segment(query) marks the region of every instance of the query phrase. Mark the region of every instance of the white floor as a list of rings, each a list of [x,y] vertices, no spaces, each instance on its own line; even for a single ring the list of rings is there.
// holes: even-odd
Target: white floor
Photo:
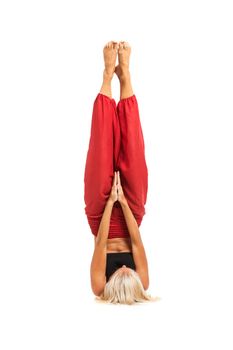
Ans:
[[[232,350],[232,294],[233,173],[232,104],[233,59],[232,44],[232,14],[229,1],[158,1],[132,2],[87,1],[82,3],[73,1],[59,2],[48,0],[43,2],[14,1],[1,3],[0,14],[1,31],[0,80],[0,234],[0,349],[5,350],[34,350],[121,349],[196,350],[209,349]],[[108,40],[127,40],[132,45],[131,68],[133,87],[138,100],[144,135],[149,176],[148,197],[145,216],[140,229],[148,257],[150,277],[150,294],[162,297],[158,302],[132,306],[96,304],[90,288],[89,269],[93,248],[93,240],[84,212],[83,189],[83,176],[90,129],[92,104],[101,84],[103,64],[102,59],[102,47]],[[113,98],[119,100],[119,85],[115,77],[113,83]]]

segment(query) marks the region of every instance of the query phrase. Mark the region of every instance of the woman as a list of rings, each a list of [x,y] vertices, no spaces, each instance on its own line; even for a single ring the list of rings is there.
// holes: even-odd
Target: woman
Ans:
[[[85,210],[90,227],[94,237],[94,251],[91,264],[91,284],[93,292],[99,299],[110,302],[131,304],[137,301],[153,300],[145,291],[149,286],[149,279],[147,259],[139,229],[145,210],[144,206],[146,202],[148,183],[148,174],[144,149],[144,142],[136,96],[133,92],[130,78],[129,63],[131,49],[128,43],[111,41],[105,45],[103,51],[105,66],[102,86],[94,102],[89,147],[87,154],[84,179],[85,186],[84,190]],[[120,83],[120,100],[117,105],[112,96],[111,83],[115,71]],[[115,68],[117,56],[118,64]]]

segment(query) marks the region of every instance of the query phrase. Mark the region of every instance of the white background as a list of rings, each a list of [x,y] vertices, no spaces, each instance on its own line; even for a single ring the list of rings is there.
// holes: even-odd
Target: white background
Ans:
[[[232,264],[233,203],[232,128],[233,107],[232,102],[233,87],[232,14],[230,1],[108,1],[1,1],[0,16],[1,123],[0,128],[0,199],[1,203],[0,288],[1,349],[50,349],[166,349],[232,349]],[[162,297],[159,302],[138,306],[112,306],[96,304],[90,287],[89,268],[93,250],[93,238],[84,213],[84,167],[89,138],[93,102],[100,89],[103,69],[102,47],[109,40],[126,40],[132,45],[131,68],[133,88],[138,100],[144,135],[149,176],[148,198],[141,231],[148,257],[150,272],[150,294]],[[115,77],[113,83],[113,97],[119,101],[119,85]]]

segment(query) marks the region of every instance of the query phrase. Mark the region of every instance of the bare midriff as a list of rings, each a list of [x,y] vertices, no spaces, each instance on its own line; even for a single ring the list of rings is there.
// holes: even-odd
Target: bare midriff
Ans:
[[[112,239],[107,239],[107,253],[125,252],[132,252],[131,239],[129,238],[110,238]]]

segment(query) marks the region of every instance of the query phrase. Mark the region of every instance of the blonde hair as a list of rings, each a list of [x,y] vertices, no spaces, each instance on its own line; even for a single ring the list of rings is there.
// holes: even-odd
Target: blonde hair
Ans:
[[[143,287],[142,283],[139,276],[137,272],[130,268],[128,268],[127,271],[119,269],[114,272],[105,286],[104,290],[100,296],[95,299],[99,301],[116,304],[118,303],[131,305],[137,302],[142,302],[155,301],[161,298],[154,298],[147,294]]]

